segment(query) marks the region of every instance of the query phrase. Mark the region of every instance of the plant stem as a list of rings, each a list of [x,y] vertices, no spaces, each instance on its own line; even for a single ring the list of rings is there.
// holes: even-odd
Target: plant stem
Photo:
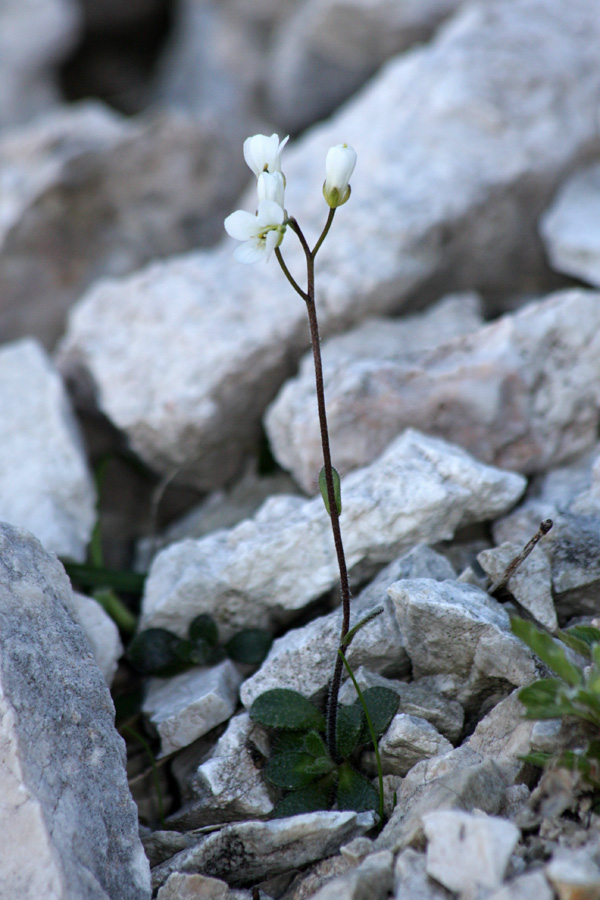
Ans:
[[[314,249],[310,250],[304,235],[295,219],[291,218],[287,222],[297,235],[305,253],[307,265],[307,291],[303,292],[295,287],[305,301],[308,314],[315,371],[316,391],[326,485],[330,511],[331,524],[340,577],[340,582],[342,613],[342,624],[340,636],[340,648],[350,628],[350,590],[335,492],[325,400],[319,329],[316,309],[315,296],[314,259],[332,223],[335,210],[331,209],[324,229]],[[338,700],[343,668],[343,658],[337,654],[329,692],[327,712],[327,741],[330,754],[336,762],[340,761],[337,751],[336,731]],[[294,286],[295,282],[290,277],[286,267],[282,265],[283,271]],[[282,264],[281,255],[277,254],[277,258]]]

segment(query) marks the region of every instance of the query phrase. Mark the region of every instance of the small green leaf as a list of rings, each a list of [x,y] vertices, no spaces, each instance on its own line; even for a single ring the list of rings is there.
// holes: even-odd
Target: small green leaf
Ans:
[[[539,751],[535,751],[518,757],[519,760],[540,768],[544,768],[549,761],[553,758],[551,754]]]
[[[332,466],[332,473],[335,499],[338,515],[341,515],[342,509],[340,476],[336,469]],[[331,515],[326,476],[324,466],[319,473],[319,486],[326,510],[329,515]]]
[[[559,633],[562,635],[566,634],[586,643],[590,648],[595,644],[600,644],[600,629],[587,625],[575,625]]]
[[[249,713],[252,720],[268,727],[289,730],[310,731],[314,730],[325,731],[325,721],[323,716],[313,704],[299,693],[291,689],[275,688],[258,696],[251,706]]]
[[[214,619],[209,614],[200,614],[193,619],[189,626],[188,632],[188,636],[191,641],[195,642],[200,640],[213,647],[217,646],[219,640],[218,627]]]
[[[526,708],[526,718],[533,719],[546,719],[559,718],[565,715],[573,714],[572,705],[561,695],[565,684],[560,679],[548,678],[539,680],[521,689],[518,694],[518,698]]]
[[[305,786],[316,779],[319,775],[324,774],[323,770],[315,770],[315,758],[307,753],[299,751],[288,751],[271,757],[263,770],[264,777],[272,784],[283,789],[294,790]]]
[[[351,755],[358,745],[365,721],[364,713],[361,706],[355,704],[350,706],[340,706],[338,710],[337,721],[337,732],[336,739],[337,751],[344,760]]]
[[[193,652],[193,646],[190,641],[183,640],[168,630],[156,628],[143,631],[136,636],[129,645],[126,655],[133,666],[143,674],[164,677],[168,677],[179,673],[189,668],[193,663],[191,656]]]
[[[511,621],[511,628],[514,634],[526,643],[535,654],[544,662],[561,678],[571,686],[579,686],[583,681],[583,673],[567,659],[564,649],[549,635],[541,631],[532,624],[522,619],[514,618]]]
[[[369,688],[362,692],[364,701],[367,707],[373,728],[378,737],[385,733],[397,711],[400,699],[398,694],[388,688],[378,686]],[[358,742],[361,746],[371,741],[371,736],[365,719]],[[353,705],[362,709],[361,700],[357,698]]]
[[[352,810],[359,812],[371,810],[378,811],[379,805],[379,795],[369,780],[354,770],[348,762],[343,762],[338,769],[337,805],[339,810]]]
[[[331,778],[327,777],[290,793],[277,803],[271,815],[272,818],[281,818],[296,815],[303,813],[329,809],[333,798],[333,782]]]
[[[247,629],[239,632],[230,639],[225,645],[225,649],[229,657],[236,662],[251,665],[258,665],[262,663],[266,657],[272,644],[273,638],[268,632],[260,629]]]
[[[225,652],[221,647],[211,645],[200,638],[190,642],[191,646],[190,657],[190,662],[199,666],[209,666],[214,665],[221,661],[225,658]]]
[[[315,731],[312,731],[302,736],[302,749],[309,753],[315,757],[328,757],[328,751],[322,736]]]

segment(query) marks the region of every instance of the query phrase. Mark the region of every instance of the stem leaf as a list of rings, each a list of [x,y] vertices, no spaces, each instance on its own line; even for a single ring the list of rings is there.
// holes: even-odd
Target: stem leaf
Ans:
[[[340,476],[336,469],[332,466],[332,472],[334,491],[335,501],[338,515],[341,515],[342,509]],[[319,486],[326,510],[329,515],[331,515],[326,476],[325,467],[322,468],[319,474]]]

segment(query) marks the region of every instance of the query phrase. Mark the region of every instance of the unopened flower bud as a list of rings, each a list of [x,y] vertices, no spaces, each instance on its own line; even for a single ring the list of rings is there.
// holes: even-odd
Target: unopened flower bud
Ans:
[[[356,165],[357,155],[354,149],[346,144],[333,146],[328,152],[326,159],[326,178],[323,188],[323,194],[329,206],[335,208],[344,204],[350,198],[350,188],[349,181]]]

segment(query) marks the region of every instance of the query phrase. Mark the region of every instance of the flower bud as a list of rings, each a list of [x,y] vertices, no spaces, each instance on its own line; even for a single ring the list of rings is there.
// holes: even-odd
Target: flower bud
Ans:
[[[244,140],[243,151],[245,162],[258,178],[261,172],[272,172],[281,171],[281,154],[290,136],[280,142],[278,135],[274,133],[270,136],[258,134]]]
[[[349,180],[355,168],[357,157],[355,150],[347,144],[333,146],[328,152],[326,159],[326,178],[323,188],[323,194],[329,206],[335,208],[344,204],[350,198],[350,191]]]
[[[268,172],[266,171],[259,174],[257,184],[258,203],[268,200],[273,201],[283,208],[284,206],[284,179],[282,173],[278,171],[274,172]]]

